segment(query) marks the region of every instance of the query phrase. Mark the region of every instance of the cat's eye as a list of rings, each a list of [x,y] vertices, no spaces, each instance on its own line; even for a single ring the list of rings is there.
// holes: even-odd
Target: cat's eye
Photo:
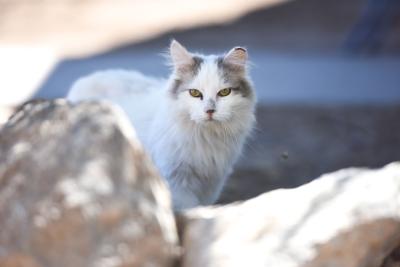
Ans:
[[[225,96],[229,95],[231,92],[231,88],[226,88],[224,89],[223,89],[218,92],[218,96],[224,97]]]
[[[189,92],[192,97],[202,97],[202,94],[199,90],[195,89],[189,89]]]

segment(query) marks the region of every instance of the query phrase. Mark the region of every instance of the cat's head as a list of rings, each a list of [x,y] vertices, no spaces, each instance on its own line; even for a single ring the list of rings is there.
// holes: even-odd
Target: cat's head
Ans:
[[[248,57],[246,49],[239,47],[235,47],[223,56],[208,55],[208,56],[190,53],[187,49],[173,39],[170,46],[170,56],[173,67],[173,73],[169,89],[169,93],[176,107],[183,116],[196,123],[212,124],[214,122],[228,122],[237,119],[245,118],[248,114],[253,112],[255,103],[255,93],[252,87],[251,82],[247,74]]]

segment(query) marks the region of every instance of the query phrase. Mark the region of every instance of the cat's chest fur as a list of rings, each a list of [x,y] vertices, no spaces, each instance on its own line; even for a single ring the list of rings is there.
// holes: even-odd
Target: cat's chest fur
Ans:
[[[224,126],[214,122],[210,122],[200,126],[191,125],[190,123],[179,122],[179,119],[172,117],[168,118],[165,112],[160,111],[155,119],[151,133],[145,143],[161,173],[166,178],[172,193],[175,207],[179,209],[202,204],[211,204],[216,201],[234,162],[239,155],[246,135],[250,129],[251,125],[237,127],[234,132],[226,130]]]

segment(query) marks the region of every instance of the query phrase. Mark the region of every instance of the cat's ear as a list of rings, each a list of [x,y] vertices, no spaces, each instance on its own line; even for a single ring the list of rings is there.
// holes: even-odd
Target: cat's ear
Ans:
[[[227,64],[239,70],[245,70],[247,64],[248,56],[247,51],[245,48],[241,47],[235,47],[232,49],[225,55],[223,60],[225,64]]]
[[[174,66],[175,69],[184,69],[193,65],[194,62],[192,54],[183,46],[178,42],[176,40],[172,40],[171,44],[170,45],[170,57]]]

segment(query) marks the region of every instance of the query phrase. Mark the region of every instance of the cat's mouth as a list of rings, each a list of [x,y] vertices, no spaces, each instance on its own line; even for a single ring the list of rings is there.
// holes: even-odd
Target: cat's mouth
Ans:
[[[208,113],[208,115],[205,119],[206,122],[213,122],[217,121],[214,117],[213,115],[209,115]]]
[[[202,121],[206,124],[212,125],[210,124],[217,124],[221,123],[221,121],[215,118],[211,117],[212,118],[207,118]]]
[[[203,116],[195,118],[191,118],[191,120],[196,122],[197,123],[210,125],[212,124],[219,123],[221,122],[221,118],[220,120],[219,116],[213,116],[215,115],[210,116],[206,115],[208,116]]]
[[[208,124],[213,123],[220,123],[224,121],[224,120],[220,118],[222,117],[212,114],[214,115],[210,115],[204,116],[201,120],[201,121]]]
[[[215,121],[214,114],[215,110],[212,110],[212,112],[207,111],[206,121]]]

